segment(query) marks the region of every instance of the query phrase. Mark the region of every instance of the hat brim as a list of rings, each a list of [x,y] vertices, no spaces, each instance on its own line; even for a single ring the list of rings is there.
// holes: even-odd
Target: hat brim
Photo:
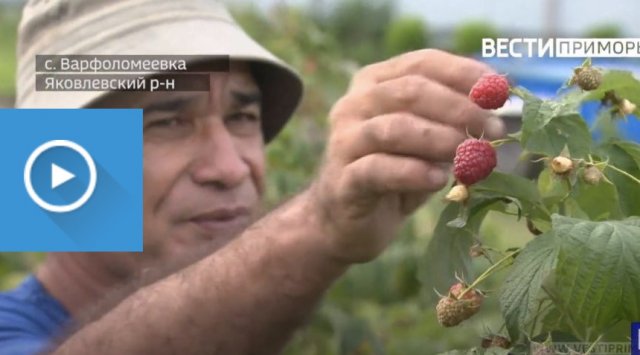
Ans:
[[[263,134],[265,142],[269,142],[282,128],[294,112],[302,97],[303,85],[295,71],[257,43],[233,22],[215,19],[205,16],[201,18],[191,16],[183,18],[178,17],[169,22],[160,21],[120,32],[103,33],[99,41],[93,40],[84,46],[80,43],[70,46],[63,52],[54,50],[46,54],[134,55],[181,55],[198,56],[191,59],[196,61],[205,60],[212,55],[228,55],[231,61],[245,61],[250,63],[256,81],[262,93],[263,101]],[[16,105],[20,108],[78,108],[89,107],[109,94],[109,91],[87,91],[69,92],[35,91],[35,72],[29,68],[35,68],[34,62],[22,63],[21,74],[28,77],[18,77],[18,81],[31,83],[19,88]],[[156,73],[144,73],[151,76]]]

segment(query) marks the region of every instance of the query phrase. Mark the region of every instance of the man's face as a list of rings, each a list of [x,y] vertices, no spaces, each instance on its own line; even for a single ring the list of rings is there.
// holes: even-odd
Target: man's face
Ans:
[[[121,275],[157,261],[168,260],[191,250],[200,250],[210,245],[221,245],[237,235],[250,224],[252,217],[257,211],[263,191],[264,167],[264,146],[261,128],[261,115],[260,92],[249,71],[247,66],[232,63],[231,72],[211,74],[211,90],[207,93],[183,92],[158,92],[136,95],[135,101],[126,104],[144,108],[144,254],[103,254],[109,267]]]
[[[207,95],[170,95],[166,98],[152,99],[144,105],[144,223],[145,251],[162,255],[170,255],[198,247],[211,242],[225,242],[246,228],[256,210],[263,190],[264,160],[264,150],[260,119],[260,94],[257,86],[246,68],[237,66],[230,74],[211,74],[211,92]]]

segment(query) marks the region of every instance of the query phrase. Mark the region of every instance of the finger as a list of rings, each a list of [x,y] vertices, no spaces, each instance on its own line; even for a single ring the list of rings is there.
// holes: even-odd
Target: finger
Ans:
[[[400,211],[405,215],[408,215],[412,213],[420,206],[425,203],[428,198],[430,194],[429,192],[420,192],[418,193],[404,193],[401,197],[401,207]]]
[[[364,67],[354,78],[350,87],[355,89],[370,86],[409,75],[419,75],[434,80],[463,94],[467,95],[480,76],[495,72],[488,65],[472,59],[455,55],[437,49],[426,49],[407,53],[387,60]]]
[[[447,162],[452,160],[455,154],[455,148],[467,137],[464,133],[456,128],[422,118],[405,112],[377,116],[358,125],[354,125],[352,129],[345,130],[343,134],[350,136],[341,140],[349,143],[345,151],[348,161],[352,161],[367,155],[379,152],[400,155],[411,156],[427,160],[442,162]]]
[[[448,176],[445,170],[432,163],[417,158],[380,153],[375,153],[358,159],[345,167],[345,182],[349,190],[353,191],[358,195],[381,195],[390,193],[425,192],[432,192],[442,189],[447,182]]]
[[[485,139],[490,140],[494,140],[504,138],[507,132],[506,126],[502,118],[496,116],[492,116],[485,122],[483,130],[484,130],[484,135]]]
[[[448,125],[454,126],[463,131],[467,129],[473,134],[478,135],[482,134],[485,122],[493,115],[490,111],[484,110],[469,100],[467,96],[454,91],[448,87],[437,82],[420,76],[412,75],[387,81],[360,91],[352,93],[338,102],[332,112],[332,124],[366,119],[394,112],[407,112]]]

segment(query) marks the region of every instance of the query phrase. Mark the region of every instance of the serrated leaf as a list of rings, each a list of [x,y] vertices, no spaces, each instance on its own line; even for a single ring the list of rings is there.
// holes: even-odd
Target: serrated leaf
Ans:
[[[450,204],[445,207],[440,216],[426,251],[419,261],[418,277],[423,287],[425,297],[429,302],[433,302],[437,299],[434,290],[444,294],[456,280],[455,275],[467,278],[471,278],[471,259],[469,251],[474,241],[474,236],[486,214],[489,210],[490,206],[474,213],[467,222],[465,228],[455,228],[447,226],[447,223],[458,216],[458,204]]]
[[[522,142],[525,146],[532,135],[538,131],[544,129],[553,119],[565,116],[578,115],[580,104],[585,95],[576,91],[572,91],[557,100],[543,100],[536,97],[528,92],[524,92],[523,97],[524,104],[523,107],[522,119],[523,123],[522,128]]]
[[[592,139],[587,124],[579,114],[572,114],[564,116],[559,116],[555,117],[542,128],[530,132],[527,139],[523,139],[524,148],[532,153],[536,153],[551,156],[557,156],[567,146],[570,153],[573,158],[583,157],[590,153]]]
[[[553,228],[560,241],[560,248],[555,276],[557,294],[562,303],[557,305],[573,319],[580,323],[590,325],[592,331],[599,332],[623,319],[630,321],[640,319],[640,227],[636,226],[637,220],[592,222],[560,216],[553,216]]]
[[[550,232],[537,237],[525,246],[516,259],[509,274],[502,285],[499,298],[501,310],[506,323],[507,329],[512,340],[522,340],[535,316],[540,304],[542,292],[541,287],[544,280],[555,265],[558,249],[558,245],[554,233]]]

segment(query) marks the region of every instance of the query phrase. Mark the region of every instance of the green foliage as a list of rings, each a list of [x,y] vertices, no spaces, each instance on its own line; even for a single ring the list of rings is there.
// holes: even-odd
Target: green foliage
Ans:
[[[448,226],[448,222],[454,219],[459,213],[458,206],[451,204],[442,213],[434,231],[433,236],[424,257],[421,258],[418,276],[426,290],[426,299],[432,302],[437,300],[435,290],[442,294],[446,294],[450,286],[456,281],[455,276],[466,277],[471,274],[471,258],[468,252],[474,241],[474,236],[479,228],[479,223],[487,212],[485,207],[482,212],[477,213],[474,220],[466,223],[466,228],[456,228]],[[439,270],[435,274],[433,270]]]
[[[609,24],[602,24],[591,28],[586,31],[584,38],[618,38],[623,37],[622,30],[620,26],[614,23]]]
[[[16,36],[19,17],[18,11],[12,8],[4,7],[0,3],[0,96],[14,97],[15,93],[16,49]]]
[[[571,339],[588,342],[600,337],[614,341],[625,341],[618,331],[640,317],[640,258],[640,211],[637,203],[640,192],[640,144],[611,136],[603,141],[592,141],[590,130],[579,113],[578,107],[585,101],[601,101],[612,94],[636,103],[640,98],[640,82],[627,72],[614,70],[604,72],[602,85],[596,90],[584,92],[568,87],[552,99],[539,99],[521,87],[511,90],[524,101],[521,131],[511,135],[510,141],[521,145],[527,154],[542,158],[548,164],[558,155],[571,159],[572,169],[560,175],[547,166],[534,181],[494,172],[485,180],[470,188],[470,200],[457,208],[465,211],[465,219],[481,224],[486,212],[472,208],[478,201],[493,202],[490,208],[497,212],[525,218],[530,226],[545,232],[521,248],[501,288],[499,301],[506,328],[514,345],[527,348],[530,339],[545,339],[550,332],[552,341]],[[430,242],[442,250],[458,247],[458,232],[443,230],[448,235],[435,238]],[[587,167],[595,167],[603,172],[606,178],[593,186],[581,177]],[[472,282],[475,288],[498,269],[509,267],[507,259],[501,266],[499,261]],[[422,280],[426,290],[444,276],[440,275]],[[603,103],[602,111],[615,113],[617,102]],[[452,204],[446,207],[440,218],[452,219],[449,211],[457,206]],[[515,209],[497,204],[500,198],[515,205]],[[453,270],[444,266],[450,280]],[[458,218],[448,224],[463,225]],[[444,261],[430,261],[431,266]],[[610,114],[610,120],[621,119]]]
[[[394,19],[387,28],[384,39],[385,48],[388,56],[394,56],[402,53],[424,48],[428,47],[430,41],[426,26],[423,20],[417,17],[399,17],[401,18]]]
[[[522,340],[523,330],[529,330],[531,324],[535,319],[542,303],[542,284],[554,267],[558,252],[557,239],[553,233],[548,233],[537,237],[528,244],[518,256],[509,275],[505,280],[500,293],[500,304],[511,339]]]
[[[455,29],[454,36],[454,51],[460,54],[472,54],[480,52],[482,48],[482,38],[495,38],[499,37],[498,31],[489,23],[482,21],[470,21],[472,22],[463,23]]]
[[[380,50],[384,41],[386,28],[390,25],[395,14],[394,0],[346,0],[334,2],[330,12],[323,17],[316,16],[317,21],[321,24],[321,28],[334,38],[340,39],[342,52],[345,57],[356,60],[359,64],[368,64],[385,58],[387,54]]]
[[[560,240],[560,246],[557,269],[555,273],[555,290],[558,301],[554,304],[570,319],[578,324],[586,325],[586,329],[575,328],[579,333],[574,335],[586,339],[589,334],[598,334],[621,320],[635,321],[640,318],[640,260],[637,253],[640,249],[640,218],[631,218],[621,221],[613,221],[593,222],[557,216],[553,222],[555,232]]]

